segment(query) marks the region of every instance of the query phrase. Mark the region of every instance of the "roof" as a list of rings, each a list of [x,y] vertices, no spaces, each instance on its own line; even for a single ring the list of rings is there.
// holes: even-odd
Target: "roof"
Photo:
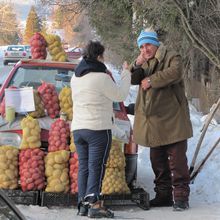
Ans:
[[[71,60],[71,62],[61,62],[49,60],[32,59],[31,59],[23,59],[22,58],[21,63],[37,63],[46,64],[50,63],[57,64],[62,64],[69,65],[67,64],[72,65],[76,65],[81,61],[79,60]]]

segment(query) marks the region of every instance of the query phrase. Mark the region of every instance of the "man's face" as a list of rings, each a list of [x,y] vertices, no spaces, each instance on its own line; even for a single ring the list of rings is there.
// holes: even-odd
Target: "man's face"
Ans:
[[[140,49],[142,55],[144,59],[148,60],[154,57],[158,48],[157,46],[150,44],[143,44]]]

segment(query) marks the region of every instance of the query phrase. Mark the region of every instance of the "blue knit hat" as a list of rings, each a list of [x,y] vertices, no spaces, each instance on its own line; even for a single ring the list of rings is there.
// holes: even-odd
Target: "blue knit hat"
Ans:
[[[146,43],[147,44],[151,44],[159,47],[160,45],[158,38],[157,33],[153,31],[145,31],[143,29],[137,39],[137,43],[139,48],[144,44]]]

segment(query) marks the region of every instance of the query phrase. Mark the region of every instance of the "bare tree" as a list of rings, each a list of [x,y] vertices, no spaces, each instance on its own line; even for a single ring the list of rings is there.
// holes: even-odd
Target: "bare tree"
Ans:
[[[207,0],[199,1],[193,0],[189,1],[187,0],[183,1],[177,0],[173,0],[174,3],[179,12],[182,26],[185,32],[191,41],[194,47],[198,49],[219,69],[220,69],[220,28],[220,13],[218,0]]]
[[[19,41],[18,32],[18,24],[16,19],[16,15],[14,11],[12,6],[8,4],[2,3],[0,5],[0,43],[3,44],[15,44]]]
[[[95,35],[89,23],[87,14],[86,9],[88,8],[92,1],[87,1],[89,2],[84,1],[72,0],[63,1],[57,0],[36,0],[39,6],[43,4],[45,6],[40,8],[51,8],[47,10],[52,12],[54,8],[59,9],[62,14],[62,29],[64,30],[65,40],[70,46],[83,46],[88,39],[92,39]]]
[[[82,12],[83,8],[82,8],[79,0],[37,0],[37,2],[39,2],[43,4],[44,5],[54,6],[58,6],[62,9],[66,11],[64,12],[71,12],[72,16],[73,16]]]

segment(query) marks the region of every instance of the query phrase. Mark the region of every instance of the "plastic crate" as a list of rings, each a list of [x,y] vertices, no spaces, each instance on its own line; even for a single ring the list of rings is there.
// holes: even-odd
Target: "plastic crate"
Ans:
[[[124,205],[122,206],[131,205],[137,205],[141,208],[145,210],[147,210],[150,208],[149,203],[149,194],[141,188],[132,189],[132,190],[130,194],[106,195],[102,196],[104,197],[104,204],[108,206],[115,206]]]
[[[131,198],[132,196],[131,200],[136,203],[139,207],[145,210],[149,210],[150,209],[149,198],[149,193],[147,193],[144,189],[140,188],[137,188],[135,189],[132,190]]]
[[[129,194],[123,194],[107,195],[103,195],[104,203],[105,205],[110,206],[120,206],[120,205],[124,206],[133,205],[137,205],[141,208],[145,210],[147,210],[150,208],[149,203],[149,194],[141,188],[132,189],[132,192]],[[41,198],[41,206],[49,206],[47,207],[54,206],[61,206],[66,207],[73,206],[77,206],[77,200],[78,196],[77,194],[65,193],[56,193],[44,192],[42,191],[40,196]]]
[[[63,207],[70,206],[77,206],[77,196],[76,194],[66,193],[57,193],[45,192],[41,192],[41,206],[65,206]]]
[[[104,195],[103,197],[104,201],[104,205],[109,206],[115,206],[124,205],[122,206],[131,205],[135,205],[134,201],[133,203],[131,199],[131,197],[132,199],[131,194],[115,194],[111,195]]]
[[[8,190],[4,189],[5,194],[16,204],[29,205],[38,205],[39,203],[40,196],[40,192],[38,191],[29,191],[23,192],[23,191],[19,189],[13,190]]]

